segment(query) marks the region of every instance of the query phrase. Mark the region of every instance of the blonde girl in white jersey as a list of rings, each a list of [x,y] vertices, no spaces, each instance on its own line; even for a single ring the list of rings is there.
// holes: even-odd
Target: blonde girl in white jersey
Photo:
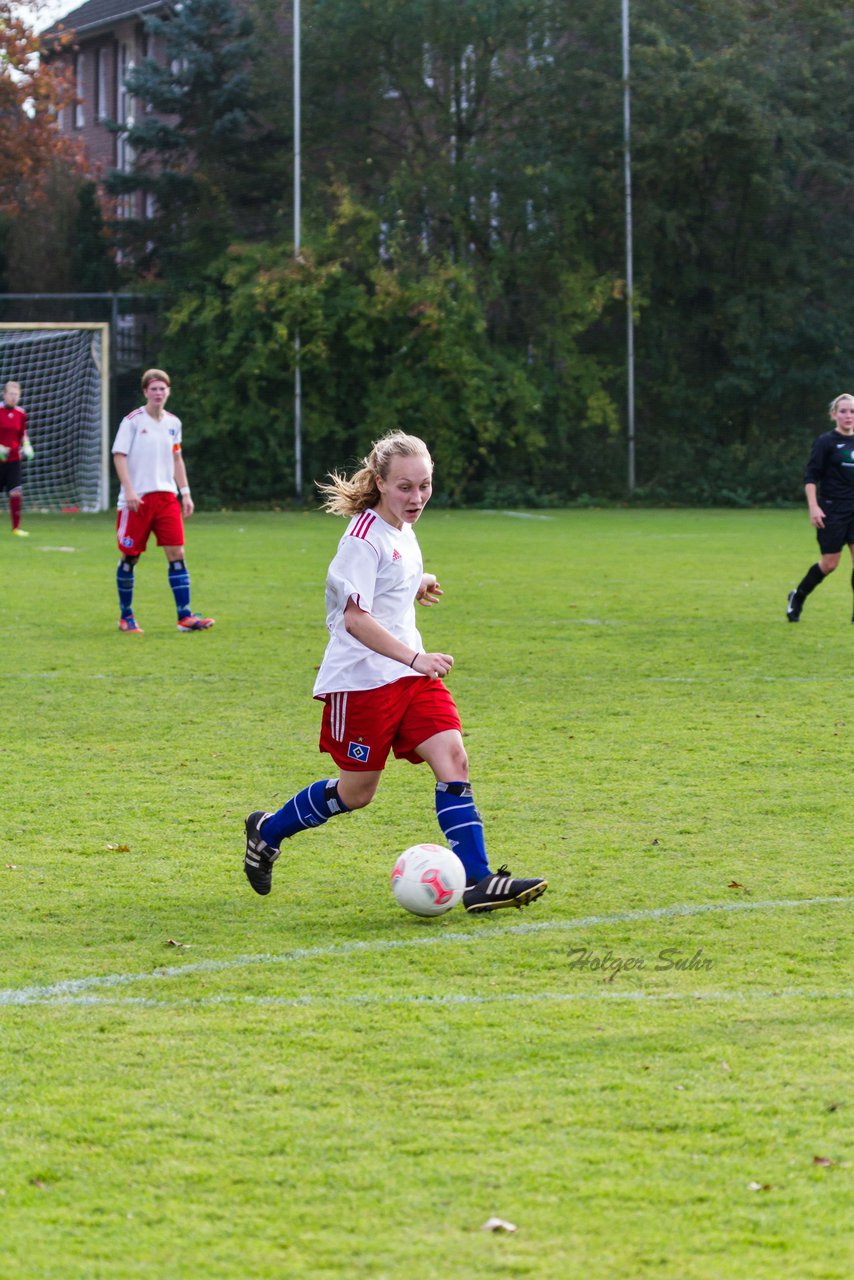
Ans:
[[[468,887],[463,899],[466,910],[478,912],[523,905],[540,896],[548,886],[544,879],[514,879],[504,867],[491,873],[486,854],[481,817],[474,804],[458,710],[444,682],[455,662],[449,653],[426,651],[415,623],[415,603],[428,607],[438,603],[443,593],[435,575],[424,571],[414,528],[432,494],[433,463],[422,439],[397,431],[376,442],[360,468],[349,478],[336,472],[320,487],[329,513],[351,517],[326,576],[326,604],[329,639],[313,693],[324,704],[319,749],[330,754],[338,768],[338,778],[318,780],[296,794],[276,814],[258,810],[246,817],[245,873],[255,891],[263,896],[271,891],[272,871],[283,841],[334,816],[367,806],[374,799],[389,752],[415,763],[427,762],[434,775],[437,819],[446,839],[465,867]]]

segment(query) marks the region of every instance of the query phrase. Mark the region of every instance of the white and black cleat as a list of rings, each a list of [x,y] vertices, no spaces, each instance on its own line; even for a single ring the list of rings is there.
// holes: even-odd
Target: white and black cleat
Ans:
[[[263,839],[260,829],[265,820],[271,816],[269,812],[257,811],[250,814],[245,821],[246,841],[244,861],[244,869],[246,876],[255,892],[264,897],[270,893],[272,885],[272,870],[274,862],[280,855],[280,849],[271,846]]]
[[[521,908],[541,896],[548,887],[548,881],[542,878],[520,879],[511,877],[506,866],[501,866],[496,873],[491,873],[465,891],[463,895],[463,905],[468,912],[486,912],[508,907]]]

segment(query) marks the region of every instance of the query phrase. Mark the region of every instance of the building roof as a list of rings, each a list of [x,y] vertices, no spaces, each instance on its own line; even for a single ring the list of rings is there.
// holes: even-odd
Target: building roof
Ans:
[[[134,18],[141,18],[151,13],[167,8],[167,0],[140,0],[136,3],[131,0],[86,0],[86,2],[71,11],[65,16],[57,20],[41,34],[44,38],[71,31],[79,35],[93,34],[102,29],[114,27],[121,21]]]

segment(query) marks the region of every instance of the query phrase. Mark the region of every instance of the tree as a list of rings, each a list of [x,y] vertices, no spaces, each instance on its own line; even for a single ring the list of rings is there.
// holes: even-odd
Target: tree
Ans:
[[[67,72],[54,63],[44,61],[42,43],[9,0],[0,0],[0,179],[0,214],[13,218],[21,215],[44,197],[55,164],[77,169],[80,164],[80,153],[76,144],[59,132],[57,113],[73,102],[74,94]]]
[[[79,185],[75,193],[75,207],[69,256],[72,286],[75,291],[90,292],[104,292],[116,289],[119,282],[119,271],[110,250],[107,228],[99,200],[97,186],[92,180]]]
[[[105,186],[113,195],[145,197],[145,211],[117,223],[114,229],[140,273],[166,274],[172,283],[186,281],[220,253],[238,226],[243,235],[268,224],[271,214],[271,194],[265,157],[272,140],[256,114],[249,68],[253,48],[251,20],[229,0],[187,0],[166,18],[147,18],[146,29],[163,50],[164,60],[145,59],[127,76],[127,87],[142,107],[132,121],[112,126],[128,145],[134,158],[130,170],[110,172]]]
[[[138,117],[141,166],[126,189],[151,190],[162,174],[157,219],[138,230],[154,244],[153,258],[186,288],[174,316],[192,385],[218,387],[237,368],[279,471],[287,467],[292,338],[297,324],[305,342],[308,450],[354,453],[367,429],[403,412],[445,450],[457,421],[461,448],[445,459],[454,499],[496,493],[623,496],[625,471],[622,407],[625,402],[624,220],[620,16],[615,0],[574,5],[542,0],[303,0],[303,262],[293,263],[289,220],[290,147],[279,145],[258,161],[254,141],[290,138],[290,92],[282,93],[282,67],[290,68],[289,10],[284,0],[246,0],[264,38],[232,130],[216,83],[160,100],[163,114]],[[832,0],[711,0],[690,6],[647,0],[633,10],[632,79],[639,480],[648,495],[707,501],[796,496],[802,451],[825,402],[847,384],[854,306],[844,287],[844,268],[854,249],[854,123],[848,83],[851,5]],[[198,23],[183,45],[186,69],[211,67]],[[232,72],[246,73],[245,51],[231,34],[217,43],[235,53]],[[254,493],[264,471],[257,457],[242,489]],[[768,416],[774,420],[775,448],[767,449]],[[264,416],[285,426],[270,436]]]
[[[854,247],[851,194],[854,175],[854,114],[847,89],[852,45],[849,6],[824,0],[778,4],[717,0],[699,8],[675,8],[663,1],[645,7],[635,50],[637,144],[635,150],[638,282],[644,305],[638,335],[642,418],[655,429],[646,445],[643,471],[649,487],[677,487],[693,500],[796,498],[807,439],[821,425],[824,404],[847,384],[854,306],[840,280],[839,263],[850,261]],[[772,421],[776,444],[768,451],[768,428]],[[686,409],[692,424],[685,439]]]
[[[592,42],[584,9],[570,19],[565,6],[552,0],[407,0],[316,0],[308,5],[304,43],[305,136],[303,150],[309,211],[318,206],[329,173],[341,177],[358,199],[377,213],[381,229],[376,248],[391,263],[418,272],[418,264],[439,255],[470,269],[490,343],[509,360],[523,362],[543,398],[543,416],[558,486],[572,493],[578,484],[575,464],[579,433],[596,434],[595,457],[620,428],[611,392],[613,358],[608,352],[587,350],[586,334],[619,310],[616,281],[622,273],[619,258],[596,265],[588,228],[590,184],[562,145],[563,119],[583,91],[568,78],[586,72]]]
[[[167,338],[181,339],[170,348],[169,367],[198,417],[197,440],[205,490],[228,502],[288,497],[292,491],[294,334],[300,330],[305,418],[305,472],[317,479],[332,467],[364,454],[374,437],[401,424],[430,440],[446,501],[478,500],[503,469],[513,468],[519,484],[535,489],[548,473],[538,393],[523,361],[492,348],[471,270],[436,254],[417,270],[383,263],[376,255],[378,216],[358,205],[344,188],[337,188],[334,220],[309,238],[298,261],[283,242],[236,245],[179,299],[170,313]]]

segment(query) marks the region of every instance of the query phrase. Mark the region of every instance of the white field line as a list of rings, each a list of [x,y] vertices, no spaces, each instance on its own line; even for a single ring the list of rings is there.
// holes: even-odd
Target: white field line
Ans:
[[[223,995],[200,997],[169,997],[162,999],[151,997],[78,995],[56,996],[38,1003],[54,1006],[177,1008],[206,1008],[231,1005],[327,1009],[346,1007],[378,1007],[416,1005],[445,1007],[521,1003],[528,1005],[607,1001],[630,1003],[748,1003],[758,1001],[803,1000],[815,1001],[850,1000],[854,997],[854,989],[828,992],[810,989],[785,988],[765,991],[670,991],[654,993],[631,991],[492,993],[484,995],[461,993],[394,995],[315,996],[305,995],[290,997],[277,996]]]
[[[161,967],[147,972],[101,975],[65,980],[47,985],[0,989],[0,1006],[69,1003],[86,992],[146,982],[162,982],[201,973],[225,972],[255,965],[271,966],[332,957],[377,953],[426,946],[447,946],[457,943],[483,942],[507,936],[575,931],[579,929],[661,919],[686,918],[708,914],[796,909],[824,906],[850,905],[854,899],[845,895],[809,898],[678,905],[582,917],[571,920],[533,922],[504,926],[485,920],[478,929],[450,933],[444,930],[401,939],[365,941],[356,940],[296,949],[277,955],[268,954],[237,956],[229,959],[192,962],[185,965]],[[79,1003],[100,1003],[96,996]],[[293,1004],[305,1003],[300,997]]]
[[[509,510],[487,509],[482,509],[481,514],[488,515],[499,515],[503,517],[537,521],[551,521],[555,518],[551,515],[533,512]]]
[[[112,672],[94,673],[70,671],[50,671],[46,672],[0,672],[0,681],[18,682],[22,680],[68,680],[78,684],[84,681],[108,681],[125,684],[129,682],[164,682],[164,673],[129,675]],[[731,682],[745,685],[771,683],[798,685],[832,686],[854,682],[854,676],[806,676],[772,675],[750,672],[732,678]],[[642,684],[704,685],[721,684],[717,675],[701,676],[680,676],[641,674],[635,678]],[[211,683],[230,683],[256,681],[252,673],[230,672],[224,674],[181,672],[179,677],[182,684],[192,681]],[[590,618],[560,619],[561,625],[622,626],[621,621]],[[601,677],[581,673],[573,676],[574,681],[592,684],[601,684]]]

